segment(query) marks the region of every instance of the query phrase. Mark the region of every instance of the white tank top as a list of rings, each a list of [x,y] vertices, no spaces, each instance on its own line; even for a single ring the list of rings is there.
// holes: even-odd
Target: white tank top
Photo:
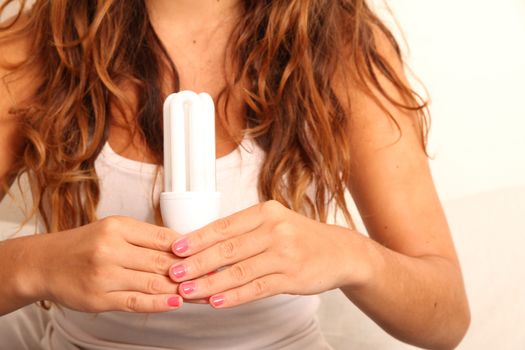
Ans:
[[[180,310],[158,314],[137,314],[121,312],[111,312],[92,314],[74,311],[69,309],[52,307],[50,311],[50,329],[42,343],[52,349],[162,349],[282,349],[297,350],[329,348],[320,332],[316,316],[319,300],[318,296],[303,296],[279,295],[229,309],[213,309],[210,305],[184,304]],[[100,180],[101,198],[97,211],[99,218],[115,215],[123,215],[153,223],[152,200],[158,200],[160,189],[160,176],[155,178],[156,166],[125,158],[115,153],[107,143],[94,164]],[[217,160],[217,190],[222,192],[221,215],[225,216],[258,203],[257,180],[265,152],[250,139],[245,139],[235,151]],[[155,183],[154,193],[152,187]]]

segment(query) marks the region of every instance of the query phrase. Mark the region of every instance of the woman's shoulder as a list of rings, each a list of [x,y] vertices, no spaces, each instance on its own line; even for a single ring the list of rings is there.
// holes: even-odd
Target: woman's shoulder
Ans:
[[[16,159],[21,144],[20,121],[14,110],[21,103],[31,97],[34,92],[35,84],[33,69],[17,69],[17,67],[29,57],[30,51],[30,35],[25,36],[16,33],[27,23],[27,16],[21,16],[12,24],[14,18],[8,19],[0,24],[0,59],[0,182],[4,182]],[[3,191],[0,187],[0,198],[3,198]]]
[[[29,96],[33,93],[34,79],[36,71],[34,67],[22,64],[30,58],[31,52],[32,37],[30,31],[26,29],[29,21],[28,15],[22,14],[21,16],[13,17],[6,20],[0,23],[0,103],[2,117],[5,117],[5,108],[9,109]]]
[[[427,118],[426,103],[414,90],[410,83],[406,73],[406,63],[395,38],[385,25],[379,24],[370,24],[368,34],[356,42],[361,46],[366,46],[366,49],[358,50],[352,47],[345,47],[341,64],[334,80],[334,89],[347,113],[348,120],[347,131],[351,139],[368,143],[372,140],[377,141],[375,147],[380,148],[393,144],[408,133],[415,133],[422,142],[426,131]]]

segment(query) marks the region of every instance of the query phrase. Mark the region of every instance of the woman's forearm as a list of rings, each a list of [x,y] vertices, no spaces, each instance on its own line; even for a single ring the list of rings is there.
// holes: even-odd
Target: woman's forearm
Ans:
[[[45,298],[37,291],[44,285],[34,279],[40,274],[36,257],[41,255],[43,244],[46,239],[45,235],[34,235],[25,237],[6,240],[0,242],[0,279],[1,283],[0,294],[0,316],[9,313],[34,302]]]
[[[443,258],[434,256],[410,257],[391,250],[370,239],[363,236],[371,269],[370,278],[363,284],[357,287],[342,287],[341,289],[349,299],[386,331],[393,336],[399,339],[421,347],[435,349],[453,349],[463,337],[470,323],[470,313],[466,299],[460,270],[457,265]]]

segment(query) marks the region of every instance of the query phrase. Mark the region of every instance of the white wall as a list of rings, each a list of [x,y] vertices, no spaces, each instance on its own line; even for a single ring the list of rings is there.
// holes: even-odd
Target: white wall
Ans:
[[[386,0],[401,26],[410,50],[407,55],[409,65],[427,87],[433,102],[431,106],[432,122],[430,150],[436,159],[431,162],[436,183],[442,197],[446,199],[503,187],[525,185],[525,1],[521,0],[442,0],[438,1],[422,0]],[[377,6],[394,29],[394,22],[386,11],[382,0],[376,0]]]

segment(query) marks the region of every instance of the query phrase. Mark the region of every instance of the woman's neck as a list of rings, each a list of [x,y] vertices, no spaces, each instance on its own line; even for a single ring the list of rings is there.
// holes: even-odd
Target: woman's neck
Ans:
[[[201,32],[207,29],[211,29],[225,21],[236,16],[239,6],[240,0],[145,0],[151,22],[156,26],[161,27],[168,27],[174,32]]]
[[[166,49],[169,56],[177,68],[180,89],[185,90],[206,91],[216,99],[225,86],[225,77],[224,66],[227,43],[232,31],[242,14],[242,2],[238,0],[145,0],[146,5],[151,24]],[[234,98],[228,107],[229,123],[232,130],[243,130],[245,122],[243,116],[242,104]],[[217,155],[221,156],[230,152],[237,147],[226,130],[217,123]]]
[[[214,93],[221,90],[223,86],[222,67],[225,58],[227,41],[241,13],[240,0],[145,0],[147,9],[151,24],[178,70],[181,88],[195,89]]]

